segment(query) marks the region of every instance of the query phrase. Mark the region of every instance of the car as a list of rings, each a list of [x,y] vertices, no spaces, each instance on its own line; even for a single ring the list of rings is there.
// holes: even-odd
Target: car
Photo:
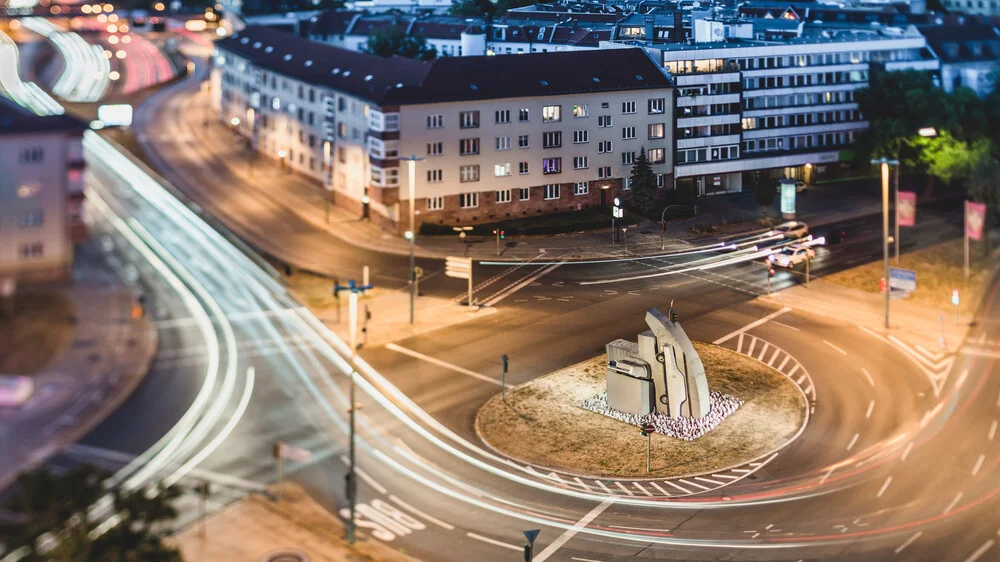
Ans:
[[[804,181],[798,180],[795,183],[795,190],[797,193],[806,192],[808,189],[808,183],[807,185]]]
[[[815,252],[812,248],[805,246],[796,244],[784,248],[779,252],[768,256],[768,261],[772,264],[781,267],[788,268],[792,268],[799,264],[812,259],[815,257]]]
[[[808,226],[804,223],[796,221],[789,221],[778,226],[772,231],[776,234],[783,234],[785,238],[790,238],[792,239],[805,237],[809,231]]]

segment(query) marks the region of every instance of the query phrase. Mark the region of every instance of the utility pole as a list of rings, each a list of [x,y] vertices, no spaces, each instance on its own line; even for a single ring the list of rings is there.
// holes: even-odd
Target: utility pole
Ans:
[[[895,215],[894,226],[894,235],[893,239],[895,264],[898,268],[900,257],[900,235],[899,212],[899,192],[900,170],[900,166],[897,161],[894,172],[894,201],[893,206]]]
[[[501,357],[502,361],[502,399],[505,404],[507,403],[506,398],[506,377],[508,370],[508,363],[509,359],[507,355],[503,354]]]
[[[416,236],[415,225],[415,167],[416,161],[424,159],[411,154],[409,158],[406,159],[408,163],[409,201],[409,229],[405,235],[409,242],[409,278],[410,300],[410,310],[409,321],[412,326],[415,321],[415,300],[416,296],[415,267],[415,240]]]
[[[898,166],[898,160],[887,160],[885,157],[880,159],[870,161],[874,165],[880,165],[881,171],[882,189],[883,225],[883,277],[885,285],[884,300],[884,319],[885,329],[889,329],[890,325],[889,312],[890,308],[889,259],[889,166]]]

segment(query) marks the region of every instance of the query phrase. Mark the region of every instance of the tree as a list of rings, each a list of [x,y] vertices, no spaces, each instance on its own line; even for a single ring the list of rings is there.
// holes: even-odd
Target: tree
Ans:
[[[760,206],[763,216],[767,217],[767,208],[774,203],[778,193],[776,182],[768,180],[763,182],[755,189],[754,194],[755,202]]]
[[[633,165],[630,176],[632,194],[629,205],[639,214],[647,217],[654,211],[656,204],[656,179],[643,147],[640,151]]]
[[[181,562],[178,551],[163,544],[162,524],[177,516],[170,503],[177,495],[176,491],[167,490],[149,498],[143,489],[127,492],[119,490],[111,492],[116,511],[122,518],[121,522],[100,536],[92,536],[92,532],[101,521],[88,521],[87,514],[90,507],[107,494],[103,486],[104,475],[92,467],[83,464],[57,476],[44,469],[20,475],[6,503],[3,522],[0,526],[0,541],[10,550],[26,547],[33,550],[26,560],[52,560],[58,562]],[[44,556],[33,552],[37,541],[44,533],[54,533],[60,537],[58,545]]]
[[[450,15],[462,17],[477,17],[491,15],[497,12],[497,7],[488,0],[452,0],[452,4],[449,10]]]
[[[948,95],[941,89],[934,86],[929,73],[914,71],[895,72],[872,72],[869,86],[856,92],[855,97],[860,111],[869,122],[869,129],[857,139],[856,156],[863,161],[882,157],[897,158],[906,138],[913,137],[921,127],[934,127],[940,130],[952,128],[958,121],[958,115]]]
[[[956,138],[948,131],[939,131],[936,137],[929,138],[917,137],[909,142],[915,147],[920,149],[919,156],[919,162],[926,167],[928,173],[947,183],[951,183],[954,179],[966,177],[971,168],[972,156],[969,144]]]
[[[386,28],[380,29],[369,35],[365,49],[366,52],[377,55],[383,58],[388,58],[394,55],[398,55],[419,60],[432,60],[438,56],[435,48],[427,45],[426,40],[423,36],[406,34],[406,29],[393,25]]]

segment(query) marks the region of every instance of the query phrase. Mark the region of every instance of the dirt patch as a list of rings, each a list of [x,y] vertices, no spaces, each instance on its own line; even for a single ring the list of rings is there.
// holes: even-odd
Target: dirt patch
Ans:
[[[57,293],[26,293],[17,293],[14,299],[13,316],[0,308],[0,373],[10,375],[30,375],[40,371],[65,350],[73,334],[73,319],[74,309],[72,301],[65,296]]]
[[[964,256],[963,241],[959,239],[901,254],[898,267],[890,257],[890,266],[917,271],[917,289],[905,301],[953,313],[954,307],[951,302],[952,291],[957,288],[961,290],[960,309],[961,314],[972,314],[985,287],[989,271],[989,263],[982,250],[981,243],[972,242],[970,250],[970,277],[967,284],[964,278]],[[879,281],[883,276],[883,261],[876,261],[823,277],[825,281],[871,293],[879,293]]]
[[[796,435],[806,420],[807,401],[794,383],[782,374],[750,358],[713,345],[694,343],[705,366],[710,389],[734,396],[744,404],[709,433],[693,441],[684,441],[657,434],[652,435],[652,472],[646,473],[646,440],[634,426],[577,407],[580,401],[604,389],[606,356],[602,355],[527,383],[507,392],[507,405],[498,395],[490,399],[477,414],[476,431],[483,440],[501,453],[531,464],[600,477],[668,478],[712,472],[753,460],[779,448]]]

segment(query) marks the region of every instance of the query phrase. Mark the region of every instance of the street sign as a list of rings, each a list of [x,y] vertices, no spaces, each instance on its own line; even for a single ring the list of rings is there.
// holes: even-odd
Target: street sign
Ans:
[[[275,449],[275,455],[276,457],[290,460],[302,463],[306,463],[310,461],[312,457],[312,453],[307,450],[291,446],[283,442],[277,442]]]
[[[908,293],[916,290],[917,275],[915,271],[901,268],[890,268],[890,291],[903,291]]]
[[[649,433],[653,433],[655,432],[655,428],[653,424],[651,423],[646,423],[643,428],[645,432]]]
[[[533,530],[529,530],[522,532],[530,544],[533,544],[535,540],[540,533],[540,530],[537,529]]]
[[[449,277],[464,279],[471,279],[472,265],[472,258],[452,257],[450,256],[446,258],[446,266],[445,275]]]

